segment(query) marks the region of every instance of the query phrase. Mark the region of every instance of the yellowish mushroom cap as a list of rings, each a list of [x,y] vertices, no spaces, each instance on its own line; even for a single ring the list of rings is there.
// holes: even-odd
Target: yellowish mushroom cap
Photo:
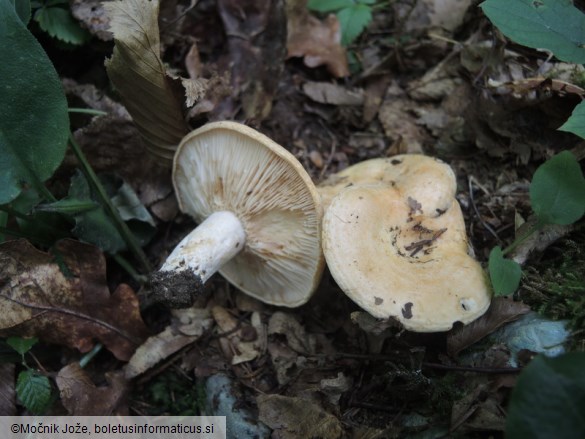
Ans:
[[[323,244],[326,260],[332,275],[342,290],[361,307],[377,318],[396,318],[408,330],[419,332],[433,332],[450,330],[455,322],[469,323],[483,314],[489,308],[491,293],[485,274],[479,263],[468,255],[464,220],[459,205],[455,199],[454,174],[452,183],[442,188],[440,180],[434,180],[432,176],[444,174],[426,167],[433,159],[425,157],[425,166],[411,166],[417,171],[412,174],[404,173],[375,184],[355,185],[342,190],[332,200],[324,215],[323,226]],[[421,180],[415,175],[425,168]],[[432,195],[433,189],[438,194],[435,199]]]

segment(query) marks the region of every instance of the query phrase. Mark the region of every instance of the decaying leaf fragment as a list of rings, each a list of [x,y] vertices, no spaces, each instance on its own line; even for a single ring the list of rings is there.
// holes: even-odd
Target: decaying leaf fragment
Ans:
[[[59,241],[52,254],[41,252],[25,240],[6,241],[0,247],[0,337],[11,336],[31,337],[35,336],[46,342],[61,344],[87,352],[92,348],[96,340],[100,341],[120,360],[127,361],[138,345],[142,343],[148,332],[140,316],[137,297],[129,286],[121,284],[112,295],[108,289],[105,276],[105,258],[97,247],[71,240]]]
[[[182,108],[184,91],[179,80],[169,77],[160,56],[160,40],[158,24],[159,0],[123,0],[104,3],[104,7],[110,18],[110,29],[114,35],[115,44],[113,56],[105,62],[108,74],[151,152],[158,156],[172,158],[174,151],[182,138],[189,130],[183,116]]]
[[[334,416],[324,410],[316,403],[305,399],[274,394],[258,396],[259,419],[277,432],[275,437],[284,439],[304,437],[317,437],[327,439],[341,438],[342,430],[341,422]]]
[[[98,387],[92,381],[87,372],[80,367],[79,363],[71,363],[60,370],[56,378],[56,383],[60,392],[61,402],[71,415],[82,416],[105,416],[113,414],[120,404],[126,394],[128,388],[121,372],[118,371],[106,374],[107,386]]]
[[[349,71],[346,52],[341,45],[341,31],[339,22],[335,15],[331,14],[323,22],[310,15],[306,7],[307,0],[287,1],[287,16],[288,36],[287,41],[288,57],[303,57],[305,65],[312,68],[325,65],[331,74],[336,77],[344,77],[349,75]]]

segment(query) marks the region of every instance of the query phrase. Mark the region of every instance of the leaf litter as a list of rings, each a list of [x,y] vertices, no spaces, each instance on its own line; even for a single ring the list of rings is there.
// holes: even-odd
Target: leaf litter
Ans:
[[[280,61],[284,39],[264,40],[257,34],[280,15],[258,0],[249,11],[229,1],[203,1],[192,9],[179,4],[160,30],[151,16],[148,36],[163,44],[147,46],[148,56],[154,63],[166,112],[195,126],[218,117],[246,119],[295,154],[317,182],[357,161],[401,153],[422,152],[439,155],[453,166],[459,179],[459,198],[477,259],[486,262],[491,248],[514,238],[516,218],[529,218],[530,206],[527,184],[539,163],[558,149],[576,146],[576,137],[556,131],[584,93],[572,69],[539,54],[522,52],[493,38],[486,27],[470,28],[473,19],[484,20],[468,1],[432,2],[399,2],[376,11],[363,36],[344,49],[336,16],[312,16],[306,9],[306,1],[286,2],[288,61]],[[104,413],[126,408],[142,412],[149,382],[155,384],[164,370],[192,377],[206,388],[207,400],[196,403],[200,413],[229,413],[234,427],[249,435],[281,437],[401,437],[438,428],[443,433],[478,435],[503,431],[506,400],[517,376],[508,361],[531,356],[489,336],[531,309],[527,304],[511,298],[495,300],[488,314],[473,324],[444,334],[409,334],[390,321],[377,321],[359,312],[326,274],[315,298],[298,310],[281,310],[256,303],[215,278],[209,284],[210,298],[185,311],[142,310],[148,325],[157,334],[150,336],[138,314],[137,302],[131,287],[121,286],[109,293],[103,256],[85,244],[60,243],[60,255],[39,252],[17,240],[2,245],[3,284],[0,296],[14,311],[3,325],[2,334],[37,335],[45,342],[58,343],[87,352],[98,339],[120,360],[127,361],[124,379],[97,377],[71,363],[59,372],[58,384],[63,404],[71,414],[91,413],[86,401],[96,397],[105,399],[94,412]],[[97,169],[119,173],[156,218],[160,231],[149,253],[159,259],[191,224],[176,212],[167,166],[146,154],[142,142],[157,152],[171,151],[188,125],[181,121],[161,145],[148,139],[151,117],[143,108],[159,110],[150,98],[133,108],[134,95],[124,95],[123,87],[113,81],[138,130],[120,105],[103,100],[96,91],[70,83],[68,88],[88,105],[114,114],[84,121],[75,135]],[[230,79],[193,88],[198,102],[189,116],[176,72],[185,77],[209,79],[213,74]],[[552,237],[547,245],[529,244],[522,257],[528,266],[544,254],[552,241],[562,246],[566,238]],[[98,24],[91,31],[101,36],[102,10],[82,10],[75,1],[77,15]],[[362,72],[349,77],[348,50],[362,63]],[[142,393],[126,393],[129,379]],[[49,295],[57,290],[67,292],[69,299]],[[63,273],[61,264],[73,272],[73,279]],[[98,359],[95,367],[113,369]],[[106,332],[102,320],[115,328]],[[176,68],[170,77],[167,61]],[[137,318],[127,327],[128,314]],[[214,25],[223,32],[208,32]],[[270,66],[261,64],[270,55]]]

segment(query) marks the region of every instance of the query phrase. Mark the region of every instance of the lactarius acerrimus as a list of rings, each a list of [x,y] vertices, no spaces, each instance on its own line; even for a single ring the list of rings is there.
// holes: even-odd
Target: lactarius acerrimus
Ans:
[[[254,129],[235,122],[215,122],[206,125],[192,132],[183,139],[174,158],[173,182],[180,209],[194,218],[200,224],[179,243],[158,271],[150,277],[154,300],[166,302],[171,307],[188,307],[199,294],[204,283],[217,271],[240,290],[268,304],[289,307],[301,306],[309,299],[317,286],[324,266],[321,244],[322,209],[319,196],[309,176],[294,156],[285,149]]]
[[[455,198],[456,186],[455,175],[449,166],[437,159],[420,155],[401,155],[385,159],[370,160],[351,167],[334,177],[323,198],[327,206],[323,222],[323,246],[326,260],[333,277],[341,289],[362,308],[375,317],[384,319],[395,318],[408,330],[419,332],[433,332],[450,330],[455,322],[469,323],[479,317],[489,308],[491,293],[483,268],[468,252],[468,245],[462,212]]]

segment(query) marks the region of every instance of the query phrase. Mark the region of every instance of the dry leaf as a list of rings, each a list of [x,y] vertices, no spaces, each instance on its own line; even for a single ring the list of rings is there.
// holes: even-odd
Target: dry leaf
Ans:
[[[290,347],[298,353],[313,354],[317,351],[315,349],[316,341],[315,336],[311,334],[307,334],[304,327],[297,321],[293,315],[278,311],[271,316],[268,326],[268,335],[281,334],[285,336]]]
[[[137,347],[146,338],[147,330],[140,317],[138,301],[134,292],[129,286],[121,284],[111,296],[105,279],[105,258],[97,247],[71,240],[60,241],[55,247],[54,256],[40,251],[24,240],[15,240],[0,244],[0,306],[3,311],[0,315],[0,336],[37,337],[47,342],[65,345],[76,348],[83,352],[91,351],[96,339],[103,343],[118,359],[127,361]]]
[[[131,379],[145,372],[164,359],[200,338],[203,333],[211,328],[213,322],[208,309],[189,308],[182,310],[173,310],[173,314],[176,320],[162,332],[149,338],[145,343],[138,348],[124,369],[126,378]]]
[[[79,363],[71,363],[60,370],[55,380],[60,392],[61,402],[71,415],[80,416],[107,416],[113,414],[119,406],[127,391],[127,383],[120,372],[108,373],[105,375],[109,386],[100,387],[96,387],[89,376],[79,365]]]
[[[114,36],[115,44],[113,56],[105,62],[109,77],[116,88],[150,151],[158,156],[171,159],[175,150],[182,138],[189,130],[182,113],[183,91],[179,80],[172,78],[168,75],[160,56],[160,43],[158,23],[159,0],[122,0],[104,3],[104,7],[110,18],[110,26]]]
[[[0,364],[0,416],[14,416],[17,414],[16,405],[15,376],[15,365],[10,363]]]
[[[337,105],[358,106],[364,104],[364,94],[362,90],[357,89],[351,90],[345,87],[336,84],[325,82],[306,82],[302,88],[303,92],[311,99],[317,102],[327,104]]]
[[[93,35],[103,41],[112,41],[112,33],[108,31],[109,25],[109,20],[103,8],[102,0],[73,0],[70,2],[71,8],[71,12],[74,17],[81,22],[86,29]]]
[[[484,337],[492,333],[497,329],[505,324],[515,320],[530,311],[530,307],[522,302],[517,302],[509,298],[503,297],[497,297],[492,300],[490,307],[486,313],[478,319],[468,325],[457,328],[453,330],[448,334],[447,341],[447,348],[449,355],[456,356],[459,352],[478,341]]]
[[[286,52],[286,19],[283,1],[261,0],[218,0],[217,5],[225,30],[228,42],[230,58],[232,94],[232,98],[240,98],[245,117],[259,121],[265,119],[270,113],[272,106],[272,101],[278,88],[280,78],[283,71]]]
[[[250,361],[258,357],[265,349],[265,339],[266,337],[264,327],[261,322],[259,313],[255,311],[252,315],[252,327],[248,326],[244,326],[237,330],[239,324],[237,319],[232,316],[227,310],[219,306],[213,306],[211,313],[222,333],[227,334],[219,339],[220,345],[225,357],[229,359],[232,365],[238,364]],[[247,335],[252,332],[252,336]]]
[[[268,395],[259,395],[257,399],[260,420],[274,430],[272,437],[284,439],[305,438],[312,438],[333,439],[341,437],[343,430],[339,419],[327,412],[315,402],[300,398],[289,397],[273,394]]]
[[[287,41],[288,57],[303,57],[305,65],[312,68],[325,65],[331,74],[336,77],[344,77],[349,75],[349,71],[345,49],[341,45],[341,34],[340,25],[334,14],[329,15],[323,22],[310,15],[306,6],[307,0],[287,1],[288,35]]]

